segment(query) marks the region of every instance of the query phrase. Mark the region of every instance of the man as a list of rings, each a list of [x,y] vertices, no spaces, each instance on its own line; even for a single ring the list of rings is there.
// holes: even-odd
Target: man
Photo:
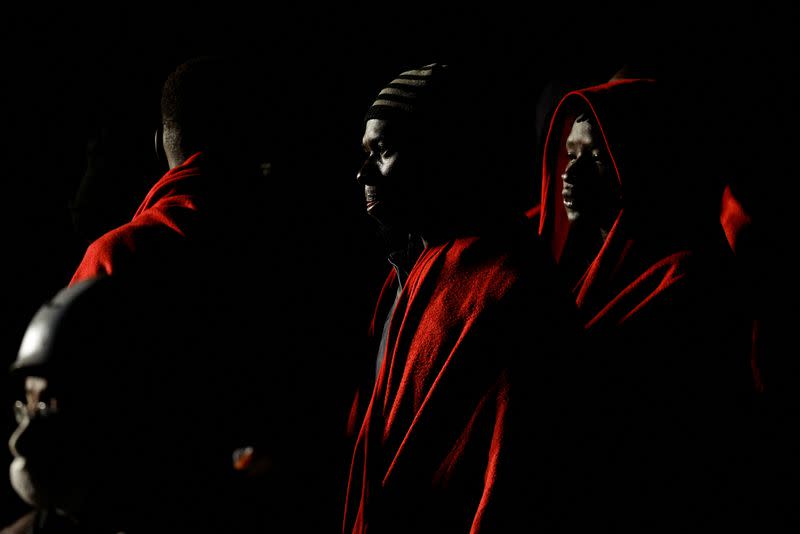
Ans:
[[[543,407],[542,398],[552,401],[565,339],[573,335],[568,296],[558,281],[552,264],[533,238],[533,232],[516,214],[522,211],[499,171],[499,147],[492,140],[500,116],[475,78],[446,65],[434,64],[403,72],[381,91],[366,114],[363,144],[367,156],[356,178],[364,188],[367,211],[379,224],[389,249],[390,273],[379,298],[372,330],[376,358],[368,405],[364,411],[352,461],[343,528],[343,532],[490,532],[541,524],[546,513],[542,494],[548,478],[541,455],[553,450],[551,422],[556,416]]]
[[[88,278],[64,289],[43,305],[29,323],[11,371],[14,382],[24,388],[24,397],[14,405],[18,426],[8,442],[14,459],[10,467],[10,480],[17,494],[35,510],[15,526],[21,532],[125,532],[184,529],[210,517],[190,507],[202,503],[203,493],[194,491],[209,470],[186,461],[188,446],[203,447],[184,436],[186,429],[164,413],[184,405],[179,369],[172,367],[164,358],[161,330],[167,328],[163,317],[153,313],[143,314],[140,299],[150,297],[149,289],[123,277]],[[149,358],[163,362],[157,367]]]
[[[249,242],[248,225],[257,222],[258,208],[265,205],[260,166],[271,147],[264,143],[270,124],[264,125],[265,107],[256,96],[260,86],[256,84],[255,67],[244,62],[222,57],[198,57],[181,64],[168,77],[163,87],[161,102],[161,124],[156,135],[158,157],[170,170],[152,186],[129,222],[107,232],[90,244],[70,283],[99,274],[135,273],[163,279],[173,277],[177,271],[183,276],[191,276],[198,268],[194,261],[210,261],[223,268],[228,258],[218,256],[220,252],[236,253]],[[210,273],[214,269],[203,266]]]
[[[567,93],[556,108],[545,147],[539,232],[550,248],[571,287],[592,353],[579,376],[586,401],[575,420],[573,476],[563,477],[565,491],[573,492],[575,508],[565,516],[570,529],[585,526],[617,531],[635,531],[737,523],[748,518],[744,490],[747,424],[753,387],[748,358],[748,329],[736,291],[733,264],[718,218],[719,181],[712,177],[692,174],[692,148],[684,146],[679,109],[673,109],[667,88],[650,79],[623,79]]]
[[[195,435],[196,441],[208,444],[202,460],[220,477],[231,467],[233,450],[258,439],[262,431],[262,398],[257,392],[256,378],[262,369],[256,348],[260,340],[253,339],[262,317],[248,312],[252,299],[261,300],[269,270],[260,249],[260,240],[266,238],[268,197],[260,167],[272,148],[264,143],[272,126],[264,120],[271,101],[261,90],[256,66],[241,58],[212,56],[192,58],[178,66],[165,80],[161,96],[161,124],[156,135],[157,155],[169,170],[150,188],[130,221],[99,236],[88,247],[69,283],[70,287],[88,278],[105,275],[127,277],[143,287],[150,287],[151,303],[140,312],[163,317],[172,327],[160,332],[163,347],[171,347],[169,364],[182,370],[180,390],[193,400],[177,423]],[[230,410],[226,404],[236,398],[242,409]],[[198,447],[190,453],[201,455]]]

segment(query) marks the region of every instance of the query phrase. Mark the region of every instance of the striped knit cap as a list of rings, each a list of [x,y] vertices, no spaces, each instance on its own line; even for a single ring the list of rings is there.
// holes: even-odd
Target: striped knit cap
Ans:
[[[364,120],[377,119],[408,119],[412,117],[417,118],[427,114],[426,110],[444,103],[441,98],[448,72],[447,65],[433,63],[419,68],[403,72],[388,84],[379,94],[368,110]]]

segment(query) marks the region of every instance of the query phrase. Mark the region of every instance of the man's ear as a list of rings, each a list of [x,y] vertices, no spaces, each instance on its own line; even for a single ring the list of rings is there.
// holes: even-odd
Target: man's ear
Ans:
[[[167,158],[164,147],[163,136],[163,126],[158,126],[155,132],[154,145],[156,161],[162,164],[167,164]]]

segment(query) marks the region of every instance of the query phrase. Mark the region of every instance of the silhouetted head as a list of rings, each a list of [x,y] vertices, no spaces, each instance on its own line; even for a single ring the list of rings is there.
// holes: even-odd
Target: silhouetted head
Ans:
[[[84,527],[123,530],[134,525],[141,526],[167,502],[165,492],[187,472],[178,461],[180,428],[174,415],[165,415],[179,405],[186,407],[187,400],[180,392],[180,377],[159,354],[159,341],[166,339],[158,331],[159,315],[153,306],[144,305],[138,298],[151,302],[143,288],[119,277],[90,278],[65,288],[40,307],[25,331],[15,363],[11,366],[12,380],[20,386],[15,409],[18,425],[8,442],[13,458],[10,468],[10,482],[20,497],[33,506],[58,511]]]
[[[219,56],[204,56],[191,59],[180,65],[167,77],[162,89],[161,106],[163,146],[170,168],[179,165],[194,153],[201,151],[220,159],[235,163],[251,157],[265,139],[263,132],[268,126],[264,121],[262,102],[270,99],[264,95],[259,95],[260,87],[256,67],[247,63],[244,59]]]

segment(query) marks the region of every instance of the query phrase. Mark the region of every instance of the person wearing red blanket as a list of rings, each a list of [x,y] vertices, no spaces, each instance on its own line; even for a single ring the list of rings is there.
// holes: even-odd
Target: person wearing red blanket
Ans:
[[[71,289],[98,277],[108,277],[127,286],[141,288],[124,318],[117,312],[127,334],[156,337],[153,350],[143,355],[141,375],[151,381],[140,383],[143,410],[145,390],[170,391],[161,399],[163,411],[147,414],[154,419],[170,421],[172,430],[161,445],[165,463],[150,482],[154,488],[179,488],[159,505],[173,514],[164,520],[163,527],[173,531],[195,531],[201,527],[224,531],[249,531],[266,512],[252,512],[238,502],[243,485],[231,462],[235,448],[256,441],[266,426],[258,376],[262,376],[253,332],[259,331],[263,318],[250,312],[252,298],[258,301],[263,294],[266,269],[259,250],[266,226],[266,191],[260,165],[267,151],[259,143],[272,125],[262,123],[267,108],[259,104],[256,71],[244,58],[210,56],[193,58],[177,66],[164,81],[161,97],[161,127],[158,132],[159,158],[169,169],[150,189],[129,222],[100,235],[89,246],[67,285]],[[110,343],[106,350],[110,363],[124,351]],[[115,315],[113,305],[94,313]],[[62,387],[69,388],[74,383],[64,379]],[[270,345],[279,351],[279,341]],[[81,518],[90,524],[94,517]],[[275,305],[281,300],[275,291]],[[136,396],[125,401],[136,403]]]
[[[276,289],[274,280],[297,280],[288,273],[297,266],[291,262],[276,263],[274,254],[264,254],[265,244],[290,256],[292,250],[280,236],[280,214],[270,211],[271,195],[260,165],[275,147],[260,144],[275,127],[264,114],[275,104],[267,92],[260,92],[259,65],[237,57],[197,57],[178,66],[165,80],[161,101],[162,126],[157,134],[158,156],[170,169],[153,185],[129,222],[104,234],[91,243],[70,281],[70,287],[99,275],[131,280],[148,291],[137,304],[141,315],[165,318],[158,361],[152,368],[152,379],[158,383],[172,376],[173,397],[164,401],[169,418],[185,437],[181,444],[165,443],[164,453],[174,455],[176,466],[191,466],[197,473],[187,481],[185,494],[177,497],[173,523],[179,531],[212,530],[230,532],[282,528],[288,515],[296,522],[305,498],[319,498],[319,517],[338,522],[338,501],[335,515],[318,479],[326,477],[327,468],[312,449],[329,438],[325,420],[313,426],[305,419],[323,411],[311,411],[318,399],[314,394],[293,400],[298,365],[317,342],[310,341],[298,350],[290,340],[300,314],[303,291],[288,283]],[[251,470],[234,460],[235,451],[245,448],[255,451]],[[315,388],[316,374],[304,373],[306,387]],[[262,313],[265,305],[280,311],[270,317]],[[256,472],[255,467],[272,465],[268,473]]]
[[[514,210],[502,177],[494,175],[491,121],[500,118],[478,95],[479,82],[467,71],[438,63],[403,72],[382,90],[367,112],[363,142],[366,157],[356,179],[364,188],[367,212],[378,221],[386,240],[391,268],[379,298],[371,330],[377,361],[371,366],[374,383],[358,429],[347,492],[342,532],[504,532],[539,525],[549,515],[544,505],[553,435],[552,424],[559,407],[551,393],[560,366],[577,331],[572,302],[544,248],[538,245],[528,221]]]
[[[254,109],[250,121],[236,117],[243,113],[237,106],[249,107],[244,95],[253,90],[246,76],[236,70],[234,60],[221,57],[191,59],[180,66],[167,78],[162,91],[162,124],[156,135],[156,149],[160,160],[169,166],[169,170],[152,186],[129,222],[107,232],[90,244],[70,281],[70,285],[92,276],[131,273],[168,278],[179,272],[187,276],[201,269],[186,263],[191,254],[205,255],[204,261],[213,261],[224,268],[225,258],[215,259],[205,250],[221,251],[226,246],[232,254],[238,252],[236,242],[247,243],[248,232],[254,232],[256,199],[262,199],[264,191],[259,189],[260,175],[258,156],[253,150],[254,140],[249,138],[261,125],[256,124],[258,115]]]
[[[563,486],[577,496],[575,510],[565,512],[567,523],[621,531],[736,523],[748,514],[744,462],[747,419],[754,390],[748,355],[748,324],[738,296],[733,260],[717,215],[722,183],[697,171],[694,149],[680,133],[680,99],[670,99],[668,89],[651,79],[624,79],[570,92],[560,101],[550,125],[543,162],[542,198],[538,215],[539,232],[569,280],[593,356],[586,359],[582,377],[587,403],[575,419],[574,475],[565,478]]]

